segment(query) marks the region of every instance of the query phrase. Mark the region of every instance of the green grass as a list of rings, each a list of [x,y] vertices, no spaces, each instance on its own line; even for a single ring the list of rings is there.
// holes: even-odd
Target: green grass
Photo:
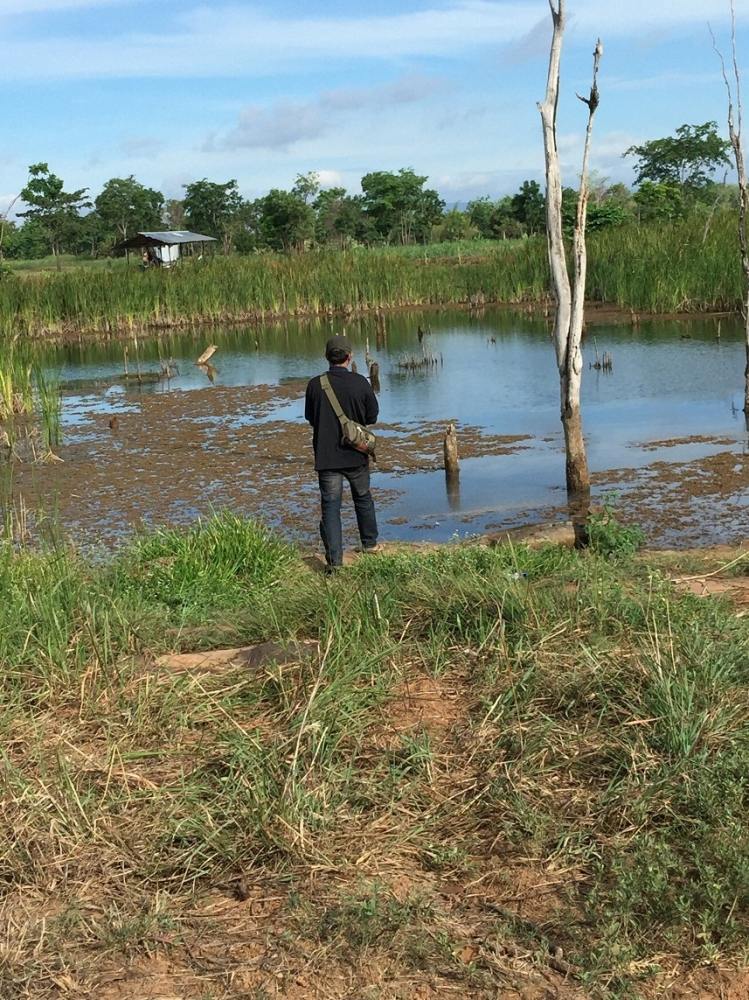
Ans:
[[[273,995],[280,981],[302,998],[327,977],[346,976],[355,996],[391,996],[424,976],[480,999],[509,989],[507,954],[520,955],[512,975],[530,984],[558,946],[590,997],[635,997],[661,974],[742,962],[749,926],[749,714],[749,625],[724,603],[678,595],[644,555],[580,553],[557,549],[450,547],[419,555],[406,551],[363,560],[331,581],[309,571],[293,548],[258,527],[227,515],[186,531],[145,534],[113,558],[93,565],[63,545],[41,552],[0,548],[0,674],[4,822],[0,835],[1,919],[11,928],[0,966],[0,994],[56,997],[61,980],[95,996],[107,974],[134,959],[161,953],[174,973],[176,994],[185,975],[199,976],[207,995],[229,997],[247,966],[257,971],[252,988]],[[177,670],[154,664],[156,653],[262,641],[319,641],[319,652],[299,653],[284,664]],[[258,908],[230,901],[239,884]]]
[[[288,256],[274,254],[189,261],[172,270],[142,272],[138,267],[104,266],[8,277],[0,281],[0,335],[40,335],[84,332],[97,333],[289,315],[306,316],[404,306],[541,302],[547,299],[549,286],[545,239],[539,237],[506,242],[476,241],[422,247],[320,251]],[[589,298],[634,310],[661,312],[739,309],[742,296],[742,284],[733,217],[720,214],[706,232],[703,220],[654,227],[619,227],[591,236],[589,243]]]
[[[84,255],[62,254],[57,257],[50,255],[41,258],[17,260],[4,259],[3,264],[12,272],[19,274],[27,274],[84,269],[103,270],[120,269],[126,266],[126,259],[122,257],[112,258],[113,257],[95,258]]]

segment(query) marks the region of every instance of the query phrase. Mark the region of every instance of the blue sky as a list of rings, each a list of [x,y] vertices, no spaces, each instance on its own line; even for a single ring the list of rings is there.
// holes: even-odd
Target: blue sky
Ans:
[[[191,179],[237,180],[246,197],[262,194],[272,186],[289,187],[296,173],[318,169],[324,182],[357,190],[359,177],[369,170],[409,166],[426,175],[450,204],[483,194],[496,196],[514,191],[524,178],[541,178],[543,159],[537,100],[543,95],[550,30],[548,0],[370,0],[242,2],[117,0],[0,0],[0,29],[4,41],[0,72],[4,106],[3,140],[0,144],[0,209],[25,183],[29,164],[43,159],[71,188],[88,186],[94,196],[108,177],[130,175],[175,197]],[[595,37],[601,36],[605,49],[600,81],[602,101],[596,122],[591,166],[609,179],[631,181],[631,167],[620,155],[630,144],[671,133],[678,125],[716,119],[724,130],[726,95],[707,27],[709,20],[725,50],[730,45],[728,0],[567,0],[569,23],[565,41],[559,129],[566,183],[574,184],[586,111],[573,94],[587,92]],[[740,63],[749,70],[749,0],[736,0]]]

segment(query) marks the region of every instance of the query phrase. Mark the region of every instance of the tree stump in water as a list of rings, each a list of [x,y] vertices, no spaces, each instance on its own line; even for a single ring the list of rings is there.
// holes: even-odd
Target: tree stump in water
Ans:
[[[449,424],[445,434],[443,447],[444,453],[444,464],[446,475],[455,479],[459,474],[459,459],[457,434],[453,423]]]
[[[373,361],[370,366],[369,373],[370,381],[373,391],[378,392],[380,391],[379,369],[379,364]]]

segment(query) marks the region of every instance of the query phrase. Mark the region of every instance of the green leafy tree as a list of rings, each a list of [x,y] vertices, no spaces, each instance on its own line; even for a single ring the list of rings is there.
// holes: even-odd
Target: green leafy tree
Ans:
[[[412,168],[401,168],[397,173],[384,171],[370,173],[364,176],[361,181],[364,209],[378,235],[385,241],[406,244],[427,239],[433,226],[440,220],[445,205],[436,191],[424,187],[428,177],[416,175]]]
[[[321,188],[319,175],[316,171],[312,171],[305,174],[298,174],[292,188],[292,193],[306,204],[313,204],[320,192]]]
[[[525,226],[526,232],[533,234],[545,231],[545,196],[538,182],[525,180],[520,189],[512,198],[512,209],[514,218]]]
[[[185,208],[183,199],[166,199],[164,210],[163,221],[169,230],[181,230],[185,229]]]
[[[631,212],[620,203],[612,200],[590,205],[588,206],[586,230],[593,232],[612,227],[619,226],[631,221],[632,217]]]
[[[134,232],[157,229],[161,226],[164,209],[164,197],[160,192],[142,185],[131,175],[125,178],[113,178],[106,182],[101,192],[95,200],[95,209],[105,226],[116,238],[124,240]]]
[[[256,203],[259,210],[259,226],[264,244],[272,249],[288,251],[294,249],[303,250],[306,242],[314,236],[315,214],[313,208],[294,192],[273,189]]]
[[[716,122],[712,121],[699,125],[691,126],[686,124],[678,128],[673,136],[653,140],[628,148],[623,156],[636,156],[637,185],[649,182],[658,185],[670,185],[680,188],[688,198],[692,198],[709,184],[713,173],[722,166],[727,167],[731,164],[728,155],[729,143],[718,135]]]
[[[59,265],[59,255],[65,242],[71,240],[80,224],[80,209],[91,206],[91,202],[86,198],[87,188],[66,193],[62,179],[51,173],[47,163],[40,162],[29,167],[29,181],[21,192],[21,198],[28,207],[26,211],[18,213],[21,217],[39,223],[46,235],[48,244]]]
[[[352,243],[370,243],[376,236],[365,213],[362,196],[351,196],[340,186],[319,191],[313,205],[316,214],[315,223],[315,240],[319,245],[334,244],[343,247]]]
[[[479,234],[479,230],[472,223],[469,214],[455,207],[444,214],[441,220],[433,229],[433,238],[438,241],[453,241],[474,239]]]
[[[492,224],[492,218],[495,208],[495,204],[490,197],[485,196],[473,200],[468,203],[466,210],[470,223],[478,232],[481,237],[489,239],[494,238],[494,234]]]
[[[81,217],[80,224],[76,229],[74,236],[69,245],[70,250],[76,254],[87,254],[93,258],[104,252],[110,252],[113,241],[112,230],[99,215],[95,210]]]
[[[6,222],[6,228],[4,242],[4,255],[9,259],[23,260],[40,259],[46,256],[49,251],[49,245],[47,233],[40,222],[36,220],[28,219],[20,226],[12,222]]]
[[[685,213],[685,197],[683,188],[677,184],[671,183],[655,183],[651,181],[644,181],[634,195],[634,200],[641,222],[671,221],[683,217]]]
[[[232,247],[232,240],[237,228],[237,221],[244,204],[238,189],[237,181],[233,179],[223,184],[209,181],[205,178],[184,186],[185,190],[184,207],[185,221],[190,230],[221,239],[224,253],[229,253]]]
[[[507,196],[495,201],[487,196],[468,202],[467,213],[471,223],[482,237],[489,239],[505,239],[518,238],[526,232],[526,226],[517,218],[512,196]]]

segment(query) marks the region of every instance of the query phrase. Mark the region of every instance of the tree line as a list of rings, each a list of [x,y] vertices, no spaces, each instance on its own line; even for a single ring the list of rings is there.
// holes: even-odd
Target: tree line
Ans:
[[[361,180],[361,194],[351,194],[342,187],[323,188],[317,173],[299,174],[290,190],[275,188],[254,201],[242,198],[236,179],[216,183],[205,178],[185,185],[182,199],[167,199],[161,192],[140,183],[134,176],[110,179],[93,200],[87,188],[66,192],[64,183],[44,162],[30,165],[28,182],[19,195],[24,207],[15,221],[5,219],[0,234],[0,258],[31,259],[67,253],[102,257],[134,233],[145,230],[187,229],[217,238],[223,252],[298,251],[317,246],[387,245],[474,239],[511,239],[543,233],[545,226],[545,194],[536,180],[525,180],[515,194],[498,199],[476,198],[463,208],[448,209],[437,191],[427,186],[428,179],[410,168],[367,173]],[[625,224],[673,221],[694,212],[712,213],[719,207],[737,205],[737,189],[715,179],[721,169],[729,167],[729,143],[719,137],[715,121],[697,125],[683,125],[671,136],[630,147],[623,155],[634,159],[636,179],[634,188],[592,177],[587,222],[588,231]],[[577,209],[577,190],[566,187],[561,194],[564,224],[571,232]]]

